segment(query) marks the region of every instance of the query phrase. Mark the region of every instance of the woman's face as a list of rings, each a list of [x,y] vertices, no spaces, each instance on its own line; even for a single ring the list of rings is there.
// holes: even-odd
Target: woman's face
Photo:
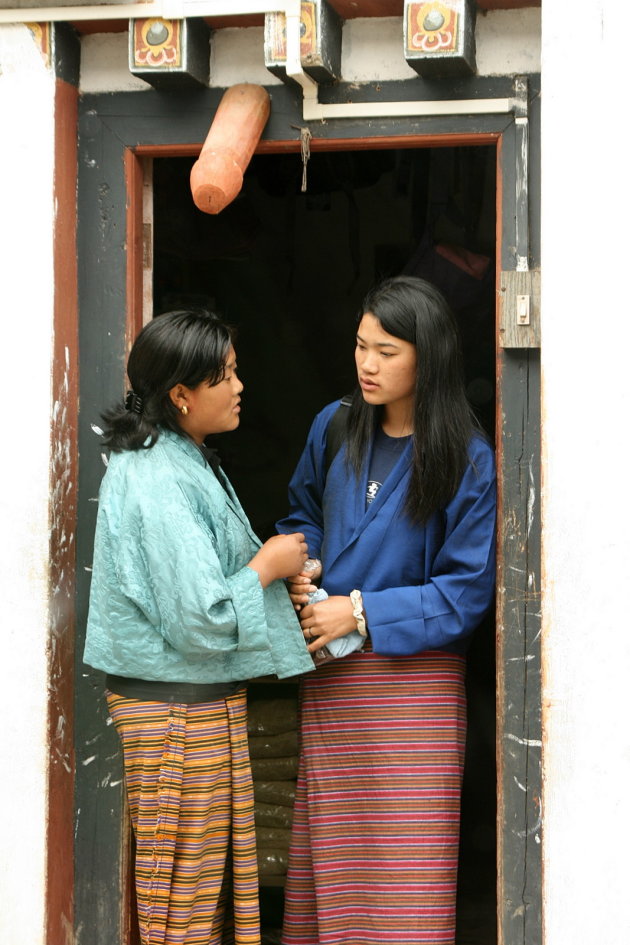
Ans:
[[[417,359],[414,345],[385,332],[377,318],[370,313],[366,313],[359,324],[355,354],[358,378],[362,391],[364,400],[369,404],[403,408],[408,411],[412,408],[416,383]]]
[[[218,383],[211,387],[207,381],[201,382],[198,386],[192,389],[180,384],[175,386],[170,392],[171,400],[179,411],[179,422],[181,427],[197,444],[201,444],[209,434],[228,432],[237,428],[240,421],[240,395],[244,387],[237,375],[235,350],[231,346],[225,364],[224,378]],[[186,407],[187,413],[181,413],[182,405]]]

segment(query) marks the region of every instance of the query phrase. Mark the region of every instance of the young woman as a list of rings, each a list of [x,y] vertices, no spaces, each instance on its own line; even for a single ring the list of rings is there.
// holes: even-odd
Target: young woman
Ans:
[[[286,894],[283,945],[381,944],[454,943],[460,797],[466,718],[464,681],[466,640],[490,607],[494,589],[495,469],[492,450],[475,425],[465,397],[456,324],[442,295],[429,283],[409,276],[389,279],[367,294],[358,327],[355,354],[359,388],[349,409],[331,403],[316,417],[290,486],[290,515],[277,525],[280,533],[304,532],[311,556],[322,560],[321,583],[330,597],[309,606],[307,594],[315,590],[311,571],[290,578],[290,588],[311,653],[357,629],[366,636],[362,650],[324,664],[302,684],[300,768]],[[327,469],[326,443],[329,424],[338,409],[347,411],[345,442]]]
[[[271,673],[283,677],[310,670],[312,663],[282,579],[302,568],[307,553],[302,533],[274,537],[261,546],[233,490],[203,440],[210,434],[234,430],[239,424],[241,390],[230,329],[211,314],[183,311],[159,315],[141,331],[130,353],[127,373],[132,386],[124,405],[107,413],[104,441],[112,452],[99,496],[85,662],[105,673],[109,710],[122,742],[127,793],[136,842],[136,888],[142,945],[220,945],[226,901],[232,902],[235,945],[258,945],[260,940],[252,784],[247,745],[245,679]]]

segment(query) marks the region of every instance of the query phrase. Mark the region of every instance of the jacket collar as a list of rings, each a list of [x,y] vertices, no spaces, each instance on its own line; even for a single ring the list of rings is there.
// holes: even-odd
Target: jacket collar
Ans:
[[[204,466],[208,464],[203,454],[194,441],[184,434],[178,434],[164,427],[160,427],[160,437],[172,443],[183,452],[194,460],[200,465]]]
[[[224,486],[219,483],[216,474],[212,470],[206,458],[196,443],[187,436],[178,434],[166,428],[160,428],[160,437],[172,444],[201,467],[209,471],[213,485],[213,489],[219,489],[217,495],[221,495],[233,512],[246,528],[251,537],[258,541],[252,529],[251,525],[227,476],[222,472]]]
[[[381,486],[372,502],[366,507],[366,496],[368,479],[371,462],[371,453],[374,447],[373,440],[370,452],[370,458],[363,465],[359,482],[355,495],[355,518],[357,525],[351,541],[354,541],[383,505],[397,489],[403,477],[409,472],[413,445],[411,437]]]
[[[377,516],[382,507],[396,494],[395,500],[402,507],[405,501],[413,447],[412,439],[410,439],[373,500],[366,508],[366,494],[371,455],[367,462],[363,464],[361,474],[354,489],[354,518],[355,526],[349,539],[328,562],[328,571],[346,551],[352,547],[368,526]],[[371,534],[371,554],[376,554],[385,536],[391,517],[387,514],[377,521]],[[405,488],[401,490],[401,482]]]

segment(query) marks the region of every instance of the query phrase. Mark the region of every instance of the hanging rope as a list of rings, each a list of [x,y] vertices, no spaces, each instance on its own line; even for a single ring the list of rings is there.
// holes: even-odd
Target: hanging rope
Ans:
[[[301,156],[303,168],[301,190],[302,193],[306,192],[307,188],[307,164],[310,158],[310,144],[312,136],[310,130],[306,127],[292,125],[290,126],[300,131],[300,136]]]
[[[308,128],[305,127],[300,129],[301,154],[303,167],[301,191],[306,193],[307,185],[307,164],[310,157],[310,144],[312,135]]]

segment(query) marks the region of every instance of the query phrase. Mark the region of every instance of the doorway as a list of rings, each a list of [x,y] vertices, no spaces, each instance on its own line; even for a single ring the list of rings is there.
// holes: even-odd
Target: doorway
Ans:
[[[237,328],[238,370],[245,384],[241,425],[237,433],[217,440],[223,463],[258,534],[263,540],[273,533],[274,522],[286,512],[286,487],[316,411],[354,388],[353,356],[355,317],[367,289],[377,280],[404,272],[425,277],[439,285],[454,309],[461,329],[468,395],[480,422],[492,440],[495,428],[495,322],[496,146],[477,146],[319,151],[312,155],[306,169],[307,189],[301,192],[303,167],[298,153],[258,154],[251,160],[240,196],[216,218],[197,211],[190,197],[189,176],[194,157],[166,157],[153,160],[153,309],[156,313],[191,304],[212,307]],[[468,666],[469,732],[463,791],[457,945],[493,945],[496,941],[496,881],[495,646],[494,619],[489,619],[477,632],[470,647]],[[291,815],[291,781],[295,769],[290,753],[253,759],[254,771],[264,771],[265,799],[257,796],[263,942],[278,943],[282,917],[282,892]],[[262,684],[251,686],[252,726],[275,723],[268,718],[276,703],[285,717],[296,703],[296,684]]]

